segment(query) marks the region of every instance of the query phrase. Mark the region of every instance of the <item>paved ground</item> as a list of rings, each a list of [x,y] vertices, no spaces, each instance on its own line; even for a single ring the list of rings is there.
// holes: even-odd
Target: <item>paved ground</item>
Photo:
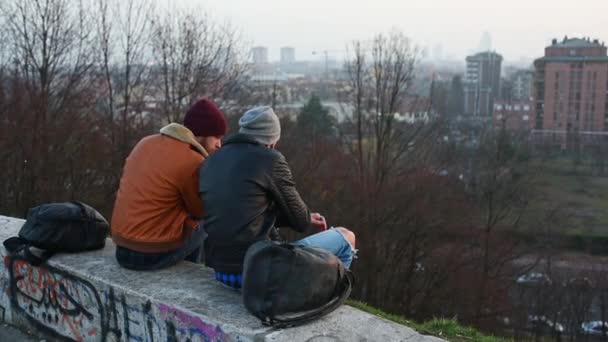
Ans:
[[[0,324],[0,341],[13,341],[18,342],[16,341],[23,342],[21,341],[30,342],[36,342],[43,341],[19,330],[12,326],[5,324]]]

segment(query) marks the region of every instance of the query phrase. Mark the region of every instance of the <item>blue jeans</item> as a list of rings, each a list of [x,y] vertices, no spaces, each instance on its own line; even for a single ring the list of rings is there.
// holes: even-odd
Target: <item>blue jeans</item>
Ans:
[[[123,247],[117,246],[116,251],[116,258],[119,264],[123,267],[134,270],[156,270],[172,266],[183,260],[190,261],[196,263],[201,263],[203,252],[203,242],[206,237],[206,233],[201,223],[198,228],[194,229],[191,235],[181,247],[173,251],[165,253],[144,253],[136,251]]]
[[[332,227],[325,231],[311,235],[303,239],[293,242],[292,245],[318,247],[327,250],[333,254],[341,261],[345,268],[350,268],[352,261],[356,254],[356,251],[337,228]]]
[[[337,228],[331,227],[330,229],[307,237],[303,239],[290,243],[297,246],[308,246],[321,248],[330,252],[336,256],[341,261],[345,268],[350,268],[352,261],[355,257],[356,251]],[[228,287],[234,289],[240,289],[242,285],[242,274],[227,274],[219,272],[215,272],[216,279]]]

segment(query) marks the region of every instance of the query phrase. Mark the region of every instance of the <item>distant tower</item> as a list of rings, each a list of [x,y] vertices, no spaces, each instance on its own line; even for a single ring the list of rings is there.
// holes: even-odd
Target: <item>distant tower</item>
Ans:
[[[282,47],[280,51],[281,53],[281,64],[287,65],[295,62],[295,48],[291,47]]]
[[[491,51],[492,49],[492,42],[490,33],[486,31],[484,31],[481,37],[479,47],[479,52],[484,52]]]
[[[255,46],[257,47],[253,47],[251,51],[252,51],[253,63],[258,64],[264,64],[268,63],[268,50],[266,47],[262,46]]]
[[[500,86],[502,56],[494,52],[482,52],[466,58],[466,75],[464,89],[465,87],[465,115],[487,117],[493,114],[493,108],[494,100],[499,96]]]

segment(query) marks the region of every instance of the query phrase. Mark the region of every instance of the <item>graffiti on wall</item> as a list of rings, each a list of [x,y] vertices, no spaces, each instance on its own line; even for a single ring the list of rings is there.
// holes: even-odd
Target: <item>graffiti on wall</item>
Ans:
[[[12,308],[21,313],[34,323],[57,328],[68,338],[74,340],[83,340],[90,336],[94,336],[101,333],[103,312],[100,299],[95,287],[88,282],[74,278],[64,272],[57,270],[52,271],[42,267],[33,267],[26,261],[16,258],[8,258],[8,265],[10,280],[10,295]]]
[[[24,260],[17,257],[5,257],[5,266],[8,271],[8,279],[4,279],[4,292],[10,300],[10,309],[13,313],[25,318],[36,327],[59,339],[74,341],[232,341],[217,325],[207,323],[197,316],[166,304],[154,303],[148,300],[128,300],[124,293],[107,286],[96,287],[90,282],[48,265],[34,267]]]
[[[160,303],[158,306],[160,314],[168,323],[167,329],[175,330],[180,334],[174,334],[177,336],[201,337],[205,336],[212,341],[218,341],[223,339],[224,333],[218,326],[215,326],[202,321],[199,317],[191,315],[167,305]],[[185,327],[188,327],[186,332]]]

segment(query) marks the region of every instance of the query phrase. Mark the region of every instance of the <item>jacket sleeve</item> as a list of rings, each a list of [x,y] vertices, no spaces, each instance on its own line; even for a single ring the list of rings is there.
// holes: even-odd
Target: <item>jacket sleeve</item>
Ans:
[[[279,213],[278,218],[295,231],[302,232],[306,231],[310,226],[310,213],[308,207],[301,198],[295,186],[290,168],[283,156],[279,154],[279,156],[273,164],[270,190],[277,206]]]
[[[181,196],[184,202],[186,211],[197,219],[202,219],[203,215],[203,208],[202,201],[198,194],[199,182],[199,168],[195,168],[194,172],[193,172],[186,177],[182,183],[182,189],[180,189]]]

